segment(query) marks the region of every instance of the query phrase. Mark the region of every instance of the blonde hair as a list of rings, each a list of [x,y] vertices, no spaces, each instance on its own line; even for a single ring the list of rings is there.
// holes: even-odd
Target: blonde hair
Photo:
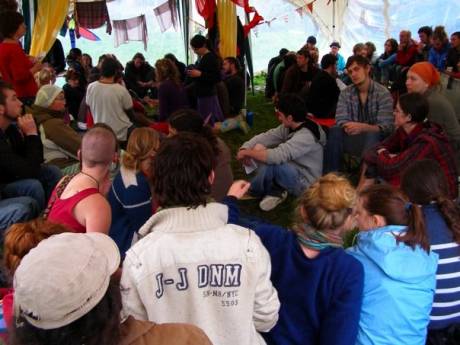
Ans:
[[[180,79],[180,75],[177,67],[174,62],[169,59],[160,59],[156,61],[155,66],[157,75],[159,80],[157,81],[161,82],[168,79],[172,81],[177,85],[180,85],[181,83]]]
[[[5,234],[4,245],[4,265],[12,276],[19,265],[23,257],[28,254],[30,250],[37,246],[41,241],[53,235],[70,231],[65,226],[47,221],[39,218],[25,223],[20,223],[12,225]]]
[[[343,226],[350,214],[356,199],[356,191],[349,181],[344,177],[333,173],[329,173],[319,179],[304,192],[299,201],[298,210],[306,215],[308,223],[314,228],[321,231],[328,230],[334,230]]]
[[[122,157],[122,164],[125,168],[133,170],[139,170],[140,163],[147,158],[152,150],[156,150],[159,146],[160,142],[159,134],[153,129],[143,127],[145,128],[138,128],[134,129],[129,138],[126,151]]]

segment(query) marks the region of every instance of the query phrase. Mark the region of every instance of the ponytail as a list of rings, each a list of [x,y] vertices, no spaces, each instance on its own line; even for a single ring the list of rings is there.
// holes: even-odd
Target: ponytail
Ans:
[[[403,225],[407,227],[406,233],[396,236],[397,242],[402,242],[414,249],[418,245],[428,252],[430,248],[423,215],[419,205],[408,202],[408,197],[400,190],[388,185],[374,185],[360,193],[360,197],[363,198],[363,207],[367,210],[369,214],[382,216],[388,225]]]
[[[460,243],[460,207],[456,205],[453,201],[443,196],[439,196],[436,200],[438,206],[441,213],[449,228],[452,232],[455,242]]]
[[[419,205],[414,204],[410,203],[406,203],[405,209],[407,214],[407,230],[405,234],[397,237],[397,242],[402,242],[409,246],[413,249],[418,245],[422,248],[427,252],[431,251],[430,250],[430,246],[428,236],[426,231],[424,218],[423,213]]]

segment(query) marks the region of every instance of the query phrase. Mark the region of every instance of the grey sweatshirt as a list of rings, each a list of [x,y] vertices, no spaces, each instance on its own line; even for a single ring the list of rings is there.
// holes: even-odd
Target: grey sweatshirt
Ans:
[[[326,135],[320,126],[320,138],[318,141],[309,129],[302,127],[296,130],[291,130],[282,125],[258,135],[243,144],[242,147],[247,149],[252,148],[258,143],[268,148],[266,164],[278,164],[287,163],[296,168],[300,176],[300,182],[306,188],[315,181],[322,175],[323,159],[323,149],[326,143]]]

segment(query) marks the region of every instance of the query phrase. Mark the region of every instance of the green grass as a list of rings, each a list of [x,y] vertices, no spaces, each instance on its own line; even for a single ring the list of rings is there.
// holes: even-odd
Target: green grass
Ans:
[[[241,144],[253,137],[255,135],[280,125],[274,113],[273,105],[271,101],[265,98],[264,93],[256,91],[253,96],[251,91],[248,94],[248,103],[247,110],[254,112],[254,125],[250,132],[245,135],[242,131],[236,130],[221,134],[221,138],[225,141],[231,150],[232,154],[232,167],[234,175],[234,179],[241,179],[250,180],[252,176],[248,176],[244,171],[240,162],[236,160],[235,156]],[[241,211],[249,215],[258,217],[268,222],[280,225],[288,228],[293,222],[295,215],[296,202],[294,197],[288,197],[288,199],[271,212],[265,212],[259,209],[258,204],[259,200],[248,200],[239,202]],[[256,81],[256,85],[260,85],[261,81],[265,79],[260,78]]]

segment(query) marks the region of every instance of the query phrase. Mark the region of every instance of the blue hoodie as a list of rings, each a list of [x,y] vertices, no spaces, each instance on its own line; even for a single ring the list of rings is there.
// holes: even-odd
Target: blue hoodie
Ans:
[[[363,298],[358,335],[356,344],[389,345],[389,344],[424,345],[436,283],[436,274],[438,255],[433,252],[428,253],[418,246],[414,249],[401,242],[398,244],[394,234],[399,234],[405,231],[406,227],[390,225],[369,231],[358,233],[358,243],[347,251],[363,264],[365,276]]]

